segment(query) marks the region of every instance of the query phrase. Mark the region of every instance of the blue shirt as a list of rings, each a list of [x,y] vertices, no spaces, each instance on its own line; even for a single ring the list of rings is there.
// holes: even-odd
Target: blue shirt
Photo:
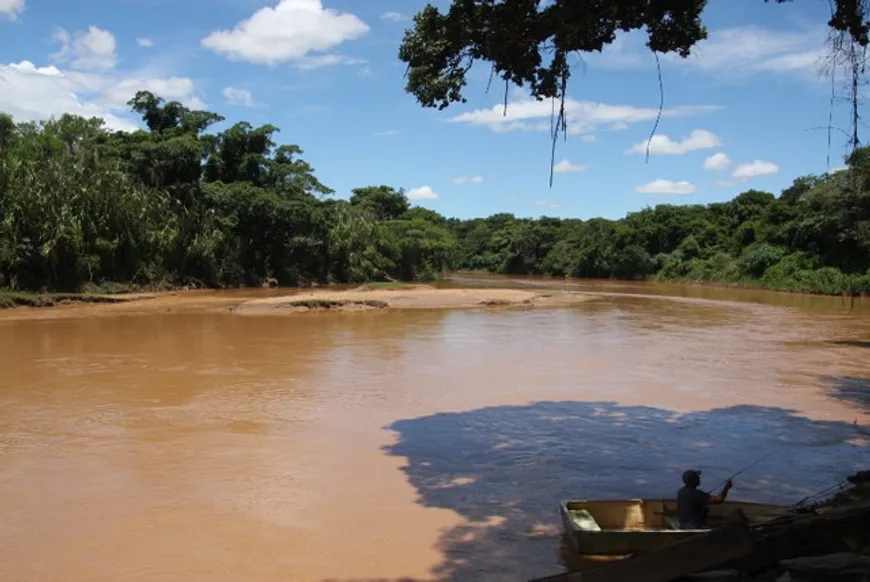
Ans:
[[[677,498],[678,510],[678,517],[681,529],[703,529],[708,512],[708,506],[711,495],[697,489],[684,486],[678,492]]]

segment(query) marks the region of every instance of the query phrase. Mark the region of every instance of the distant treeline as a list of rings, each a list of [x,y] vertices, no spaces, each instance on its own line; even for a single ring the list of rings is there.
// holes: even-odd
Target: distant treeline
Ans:
[[[300,147],[274,143],[275,126],[254,127],[244,121],[216,134],[205,131],[223,118],[215,113],[193,110],[142,91],[129,102],[149,130],[129,133],[108,131],[99,120],[67,115],[45,123],[17,123],[0,113],[0,287],[25,290],[78,291],[101,288],[258,285],[271,278],[284,285],[395,280],[425,280],[458,268],[513,274],[633,279],[659,279],[758,285],[772,289],[832,294],[870,293],[870,148],[859,149],[848,158],[848,169],[836,173],[799,178],[779,196],[750,189],[729,202],[704,205],[661,205],[628,214],[623,220],[522,219],[506,213],[473,220],[448,219],[435,212],[411,205],[402,191],[384,185],[355,189],[349,201],[334,199],[301,156]]]

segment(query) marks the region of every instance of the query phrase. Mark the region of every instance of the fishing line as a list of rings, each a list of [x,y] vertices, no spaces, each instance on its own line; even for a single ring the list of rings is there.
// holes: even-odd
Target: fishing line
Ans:
[[[741,474],[771,456],[776,452],[771,450],[769,453],[750,464],[745,467],[739,471],[735,473],[715,487],[709,490],[707,494],[712,494],[712,492],[722,486],[730,480]]]

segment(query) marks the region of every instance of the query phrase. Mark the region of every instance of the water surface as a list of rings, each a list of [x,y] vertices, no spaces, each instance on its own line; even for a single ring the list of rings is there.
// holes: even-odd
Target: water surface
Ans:
[[[515,280],[506,283],[598,292],[587,304],[565,309],[371,312],[250,318],[214,309],[266,291],[191,294],[135,307],[84,306],[0,314],[0,500],[0,579],[33,581],[86,580],[212,581],[431,580],[520,580],[561,571],[567,556],[561,540],[556,501],[570,497],[673,496],[683,468],[702,467],[709,487],[763,455],[772,456],[737,479],[732,497],[790,504],[837,481],[870,461],[866,445],[870,387],[870,311],[839,299],[692,287]],[[492,285],[491,278],[452,281],[451,285]]]

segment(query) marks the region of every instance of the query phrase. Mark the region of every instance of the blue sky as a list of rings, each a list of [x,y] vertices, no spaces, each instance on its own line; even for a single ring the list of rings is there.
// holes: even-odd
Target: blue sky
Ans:
[[[0,0],[0,107],[21,121],[42,119],[67,112],[104,117],[110,125],[127,130],[139,123],[123,105],[139,89],[150,89],[161,96],[222,113],[230,124],[242,120],[279,126],[278,142],[299,144],[321,180],[345,197],[353,187],[384,184],[405,188],[417,204],[463,219],[510,211],[520,216],[617,217],[658,202],[694,203],[726,200],[751,187],[777,193],[798,176],[840,168],[845,147],[842,135],[835,131],[829,169],[826,131],[815,129],[828,124],[831,81],[820,74],[829,4],[823,0],[805,0],[779,5],[758,0],[712,0],[704,15],[711,35],[688,60],[665,56],[662,65],[666,108],[646,163],[644,151],[660,99],[654,57],[644,46],[643,34],[624,35],[602,54],[587,55],[570,83],[568,139],[557,144],[558,174],[549,188],[549,102],[531,102],[520,89],[512,88],[506,117],[501,108],[502,87],[485,92],[489,69],[482,62],[473,69],[466,92],[469,102],[440,112],[422,108],[404,90],[404,68],[396,53],[410,16],[425,5],[424,0]],[[834,110],[834,126],[848,128],[846,103],[837,103]]]

